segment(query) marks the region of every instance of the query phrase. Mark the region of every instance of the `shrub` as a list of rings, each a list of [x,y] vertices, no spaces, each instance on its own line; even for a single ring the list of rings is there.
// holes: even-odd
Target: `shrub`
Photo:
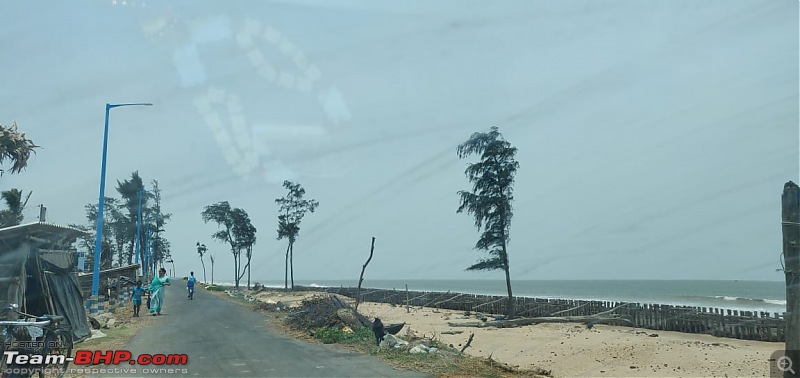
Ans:
[[[372,331],[367,328],[360,328],[355,330],[352,333],[346,332],[341,328],[337,327],[323,327],[314,329],[313,336],[326,344],[340,343],[345,344],[351,344],[369,340],[374,337]]]

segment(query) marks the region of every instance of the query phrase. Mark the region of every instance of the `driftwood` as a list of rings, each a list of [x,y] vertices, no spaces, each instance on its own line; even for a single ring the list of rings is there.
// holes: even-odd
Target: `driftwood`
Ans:
[[[363,276],[366,268],[373,256],[374,249],[375,237],[372,237],[372,239],[369,258],[367,260],[364,265],[363,264],[358,284],[356,299],[354,309],[356,312],[361,300],[361,287],[363,280]]]
[[[471,333],[465,345],[461,348],[460,352],[462,353],[470,346],[472,341],[473,341],[474,335],[474,333]]]
[[[521,376],[527,376],[530,374],[537,376],[552,377],[552,371],[537,367],[533,367],[528,370],[523,370],[518,368],[499,361],[492,358],[491,353],[487,358],[483,360],[485,364],[499,369],[506,372],[515,374]]]
[[[521,371],[520,370],[512,366],[502,362],[493,359],[491,354],[484,361],[487,365],[498,368],[506,372],[513,373],[518,373]]]
[[[464,333],[464,331],[444,331],[440,333],[443,334],[453,335],[460,334]]]

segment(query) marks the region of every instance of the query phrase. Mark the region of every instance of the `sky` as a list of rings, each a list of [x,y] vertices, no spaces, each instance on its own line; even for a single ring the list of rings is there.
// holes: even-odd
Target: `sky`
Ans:
[[[303,280],[357,279],[374,235],[376,251],[365,276],[375,279],[503,279],[502,271],[468,272],[464,269],[485,255],[473,249],[479,235],[469,214],[456,214],[459,190],[470,189],[455,148],[473,133],[496,126],[519,151],[509,255],[512,279],[713,279],[780,280],[781,227],[780,198],[784,183],[799,177],[798,8],[797,1],[472,1],[462,0],[381,2],[346,0],[261,1],[92,0],[4,2],[0,7],[0,124],[16,123],[40,148],[24,173],[0,177],[0,189],[33,190],[26,221],[36,221],[38,204],[46,205],[51,223],[87,223],[83,206],[98,200],[105,103],[152,102],[154,106],[111,109],[106,194],[135,170],[147,181],[157,179],[163,192],[163,210],[173,214],[165,232],[179,275],[203,272],[195,245],[203,242],[216,257],[215,280],[232,280],[233,259],[228,246],[210,239],[217,226],[201,221],[202,207],[224,200],[247,211],[258,231],[252,264],[253,279],[282,280],[286,240],[277,240],[277,197],[283,196],[282,180],[297,180],[321,206],[304,218],[295,248],[294,276]]]

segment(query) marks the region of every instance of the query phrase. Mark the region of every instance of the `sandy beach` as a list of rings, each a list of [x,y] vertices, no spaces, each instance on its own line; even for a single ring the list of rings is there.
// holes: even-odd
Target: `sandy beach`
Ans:
[[[484,358],[491,354],[497,360],[526,369],[534,366],[550,370],[555,377],[591,376],[626,377],[703,376],[769,376],[768,360],[772,353],[783,348],[783,343],[758,342],[702,335],[614,326],[597,325],[590,329],[583,325],[571,323],[554,323],[502,329],[493,328],[451,327],[447,323],[475,321],[474,317],[467,318],[463,313],[427,308],[412,308],[408,314],[404,307],[396,307],[386,304],[366,302],[359,307],[359,311],[370,317],[377,316],[389,323],[406,322],[411,329],[422,334],[434,335],[445,343],[457,346],[466,342],[470,333],[476,334],[466,353]],[[457,335],[442,334],[447,331],[464,331]]]
[[[769,358],[772,353],[783,348],[783,343],[760,342],[693,334],[616,326],[596,325],[591,329],[581,324],[569,323],[554,323],[502,329],[492,328],[450,327],[448,323],[474,322],[476,317],[453,311],[414,307],[408,313],[405,307],[379,303],[363,302],[358,311],[371,318],[379,317],[386,323],[407,323],[399,336],[412,332],[429,337],[433,337],[460,349],[472,332],[476,335],[466,353],[479,357],[491,356],[495,359],[523,369],[535,367],[550,370],[554,377],[590,376],[595,377],[734,377],[769,376]],[[274,293],[262,292],[255,295],[261,301],[281,301],[287,304],[298,304],[303,298],[317,293]]]

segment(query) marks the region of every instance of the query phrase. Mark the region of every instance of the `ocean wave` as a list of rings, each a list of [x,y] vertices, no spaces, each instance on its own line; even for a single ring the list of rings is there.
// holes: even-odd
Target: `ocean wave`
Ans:
[[[779,305],[786,306],[786,300],[775,299],[753,298],[740,297],[726,296],[714,296],[712,297],[706,297],[720,300],[719,299],[727,301],[731,301],[743,303],[762,303],[775,305]]]

